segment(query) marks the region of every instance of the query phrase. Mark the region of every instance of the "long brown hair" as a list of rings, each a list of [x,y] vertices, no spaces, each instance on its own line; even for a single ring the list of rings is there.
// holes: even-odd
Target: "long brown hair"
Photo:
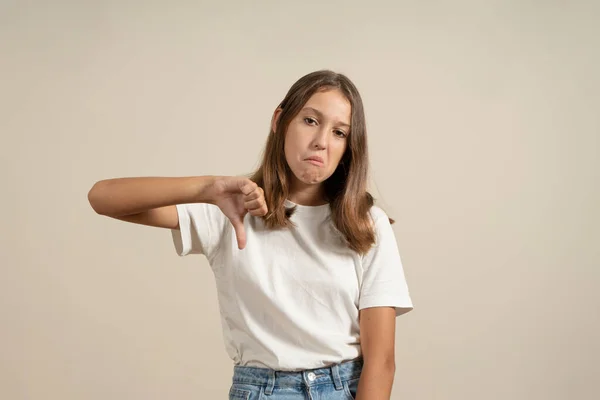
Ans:
[[[295,209],[286,209],[284,204],[289,195],[291,170],[285,158],[284,145],[286,131],[292,119],[297,115],[313,94],[318,91],[336,89],[340,90],[351,104],[351,124],[348,146],[336,170],[324,183],[325,198],[330,204],[332,222],[350,248],[361,254],[365,254],[375,242],[375,234],[370,217],[369,212],[374,203],[373,197],[367,190],[369,164],[365,114],[361,97],[356,87],[345,75],[327,70],[320,70],[305,75],[293,84],[279,106],[281,110],[275,131],[271,128],[266,144],[261,165],[249,178],[263,188],[269,212],[264,218],[265,224],[268,228],[288,227],[293,224],[289,219]]]

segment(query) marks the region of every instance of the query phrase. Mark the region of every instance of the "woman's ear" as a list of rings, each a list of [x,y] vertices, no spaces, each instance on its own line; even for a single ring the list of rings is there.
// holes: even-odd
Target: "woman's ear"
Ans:
[[[271,124],[271,128],[273,132],[276,132],[277,125],[279,121],[279,118],[281,114],[282,110],[279,106],[275,111],[272,118]]]

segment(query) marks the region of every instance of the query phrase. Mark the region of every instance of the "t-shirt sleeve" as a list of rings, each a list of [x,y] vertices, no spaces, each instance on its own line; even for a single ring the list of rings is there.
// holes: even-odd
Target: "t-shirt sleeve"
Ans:
[[[220,238],[227,219],[218,207],[218,206],[206,203],[192,203],[188,204],[179,204],[176,206],[178,214],[179,224],[179,229],[175,229],[171,230],[173,242],[176,251],[178,255],[183,256],[190,254],[197,254],[204,255],[210,259],[218,246]]]
[[[413,309],[413,305],[406,280],[402,263],[395,235],[386,213],[375,205],[371,212],[374,224],[376,236],[376,242],[368,253],[363,256],[363,277],[360,292],[359,309],[386,306],[395,308],[397,317]]]

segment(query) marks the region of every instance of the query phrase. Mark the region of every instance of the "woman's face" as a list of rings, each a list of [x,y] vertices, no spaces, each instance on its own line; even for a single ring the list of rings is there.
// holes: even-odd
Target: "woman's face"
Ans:
[[[310,98],[299,113],[291,120],[286,133],[284,150],[287,162],[295,178],[292,184],[292,190],[302,190],[314,185],[320,184],[330,177],[335,171],[347,147],[351,116],[351,104],[343,94],[337,88],[324,91],[318,91]]]

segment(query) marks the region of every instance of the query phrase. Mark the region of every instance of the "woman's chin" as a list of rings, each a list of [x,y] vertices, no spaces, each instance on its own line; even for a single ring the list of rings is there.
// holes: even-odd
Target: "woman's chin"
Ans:
[[[313,185],[322,183],[325,180],[322,174],[315,174],[311,172],[310,172],[303,174],[303,175],[299,180],[303,183],[309,185]]]

